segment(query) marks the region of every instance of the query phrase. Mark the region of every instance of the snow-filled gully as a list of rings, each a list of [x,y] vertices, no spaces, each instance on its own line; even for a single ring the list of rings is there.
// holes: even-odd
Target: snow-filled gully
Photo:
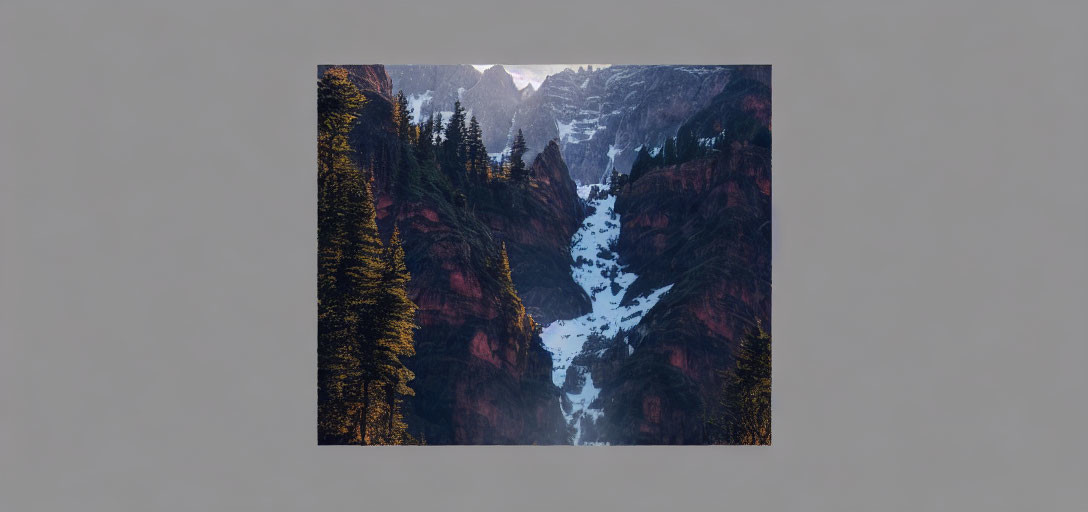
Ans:
[[[572,237],[571,254],[575,263],[572,269],[573,278],[591,298],[592,311],[578,318],[554,321],[543,328],[542,339],[544,344],[553,355],[553,382],[562,389],[571,360],[581,352],[588,337],[595,332],[610,340],[621,329],[628,330],[637,324],[642,318],[673,285],[668,285],[634,301],[633,305],[623,306],[619,304],[627,289],[638,276],[624,271],[616,262],[616,255],[608,250],[611,242],[618,238],[620,231],[620,218],[613,210],[615,197],[609,196],[603,199],[589,200],[588,204],[597,210],[584,220],[580,228]],[[573,405],[569,412],[564,410],[568,423],[575,427],[574,444],[591,444],[582,442],[582,416],[599,420],[603,411],[590,406],[600,393],[587,369],[581,368],[586,381],[577,393],[565,393]],[[587,201],[593,185],[578,186],[578,195]],[[628,345],[628,354],[635,350]]]

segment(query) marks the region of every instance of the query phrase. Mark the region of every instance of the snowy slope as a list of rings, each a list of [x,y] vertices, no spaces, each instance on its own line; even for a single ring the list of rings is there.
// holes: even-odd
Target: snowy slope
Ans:
[[[620,234],[620,217],[613,212],[615,196],[587,202],[597,210],[584,220],[580,229],[573,235],[571,253],[575,263],[572,272],[574,279],[591,297],[593,311],[575,319],[554,321],[543,328],[542,338],[545,345],[553,355],[553,382],[562,389],[568,369],[576,355],[582,352],[589,335],[598,334],[610,339],[621,329],[629,330],[637,324],[642,318],[673,285],[668,285],[634,301],[632,305],[621,307],[620,302],[628,286],[634,282],[637,276],[623,271],[616,262],[616,254],[609,252],[609,246]],[[581,444],[582,416],[597,421],[601,415],[600,409],[591,407],[599,392],[587,370],[579,367],[579,373],[585,377],[585,383],[577,393],[566,393],[574,407],[565,412],[568,422],[574,425],[576,431],[574,444]],[[578,187],[578,194],[584,199],[588,198],[592,185]],[[628,345],[628,354],[635,349]]]

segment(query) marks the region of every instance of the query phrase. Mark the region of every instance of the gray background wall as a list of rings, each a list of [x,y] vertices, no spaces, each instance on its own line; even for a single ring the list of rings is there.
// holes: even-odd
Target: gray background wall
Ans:
[[[1084,2],[913,1],[877,7],[871,2],[609,2],[547,0],[521,8],[499,1],[415,2],[309,2],[292,7],[193,1],[153,7],[139,2],[67,3],[5,2],[0,7],[0,219],[4,235],[0,250],[0,508],[7,510],[686,510],[1082,510],[1086,501],[1086,293],[1086,11]],[[540,448],[530,447],[318,448],[314,435],[315,297],[314,66],[319,63],[771,63],[774,67],[774,447]]]

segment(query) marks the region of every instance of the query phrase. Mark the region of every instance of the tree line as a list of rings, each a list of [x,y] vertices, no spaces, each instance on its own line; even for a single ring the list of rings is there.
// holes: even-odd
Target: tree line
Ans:
[[[658,151],[651,154],[647,144],[641,145],[628,176],[628,182],[634,182],[651,169],[664,166],[676,165],[707,156],[712,153],[729,153],[732,149],[732,143],[738,139],[735,131],[751,132],[750,140],[744,138],[744,143],[769,148],[771,143],[771,133],[765,127],[745,126],[740,128],[731,126],[712,137],[701,139],[696,138],[693,130],[687,127],[682,127],[675,137],[666,138]]]
[[[377,169],[391,169],[398,194],[410,196],[425,189],[443,192],[452,205],[465,207],[470,198],[486,199],[500,192],[511,198],[531,184],[531,172],[524,162],[527,145],[519,128],[511,145],[509,158],[490,159],[482,140],[482,129],[474,116],[469,116],[458,101],[446,123],[438,113],[416,124],[403,91],[392,97],[391,129],[396,140],[393,156],[383,151],[371,156],[370,169],[365,170],[356,163],[349,137],[368,101],[343,68],[329,68],[318,83],[318,444],[413,444],[425,442],[410,435],[402,413],[403,398],[416,394],[410,385],[414,375],[404,361],[415,354],[413,335],[416,306],[406,294],[410,277],[398,228],[384,244],[377,227],[372,183]],[[526,312],[513,284],[505,245],[490,258],[487,270],[499,283],[507,332],[540,332],[540,327]]]
[[[453,112],[445,124],[441,114],[435,112],[427,119],[414,124],[408,101],[402,91],[398,91],[393,100],[395,129],[399,139],[414,148],[414,160],[420,164],[433,160],[456,188],[463,189],[479,184],[499,181],[524,184],[530,180],[530,172],[523,159],[528,147],[520,127],[511,144],[509,161],[503,154],[498,162],[491,159],[483,142],[482,128],[474,115],[466,119],[466,112],[459,101],[455,102]]]
[[[320,444],[402,444],[419,442],[407,433],[401,410],[402,397],[414,394],[409,382],[415,377],[403,361],[414,354],[413,335],[416,306],[407,296],[407,285],[410,278],[397,228],[384,244],[378,230],[369,174],[363,172],[353,161],[348,136],[357,119],[357,113],[368,102],[342,68],[331,68],[325,72],[318,84],[318,438]]]

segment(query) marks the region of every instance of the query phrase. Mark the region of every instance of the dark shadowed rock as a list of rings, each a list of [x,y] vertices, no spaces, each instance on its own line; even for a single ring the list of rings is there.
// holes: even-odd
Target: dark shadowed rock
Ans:
[[[478,212],[496,235],[507,243],[515,285],[527,308],[540,323],[546,324],[557,319],[573,318],[590,311],[590,301],[584,290],[574,282],[571,273],[570,241],[585,215],[581,202],[556,142],[551,141],[532,163],[529,169],[534,178],[525,201],[516,205],[496,204],[486,208],[482,207]]]
[[[674,285],[631,331],[622,335],[636,349],[629,355],[624,350],[612,350],[590,365],[595,383],[600,383],[606,438],[615,443],[662,444],[702,444],[704,412],[715,402],[721,383],[718,372],[731,366],[741,336],[759,320],[770,331],[771,285],[771,148],[752,143],[751,134],[770,129],[770,90],[763,81],[746,77],[733,82],[704,112],[698,113],[697,137],[711,137],[721,130],[730,141],[726,149],[681,164],[655,168],[621,190],[614,209],[623,217],[617,251],[628,270],[640,276],[627,290],[626,303],[646,292],[670,284]]]

